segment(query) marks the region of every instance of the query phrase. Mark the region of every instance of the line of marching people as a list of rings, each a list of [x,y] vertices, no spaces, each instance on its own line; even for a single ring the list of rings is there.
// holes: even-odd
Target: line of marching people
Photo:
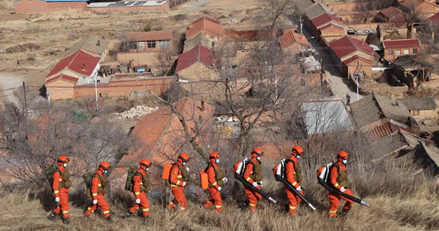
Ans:
[[[318,169],[317,176],[320,184],[329,191],[328,197],[330,205],[329,210],[329,217],[336,217],[338,208],[342,199],[346,201],[342,209],[341,215],[346,215],[351,208],[353,203],[369,206],[366,202],[354,197],[349,186],[347,173],[348,153],[344,151],[339,151],[336,162],[325,165]],[[288,202],[289,213],[294,216],[299,203],[303,201],[313,209],[316,209],[304,196],[304,191],[302,187],[302,181],[301,170],[299,161],[304,153],[303,147],[294,145],[288,158],[284,159],[272,169],[276,179],[285,185],[285,191]],[[264,198],[276,203],[274,199],[262,191],[262,157],[264,153],[260,148],[253,148],[250,157],[239,161],[234,165],[234,175],[244,186],[250,212],[255,212],[259,201]],[[128,171],[125,189],[131,191],[135,198],[135,204],[130,208],[124,217],[129,217],[141,212],[145,223],[149,218],[149,203],[147,195],[151,188],[150,175],[149,169],[152,163],[146,159],[139,161],[139,166]],[[169,187],[172,194],[167,209],[174,210],[178,207],[180,211],[186,211],[187,202],[184,190],[189,181],[189,169],[187,165],[190,159],[188,154],[182,152],[175,162],[164,166],[162,177]],[[57,207],[47,216],[51,221],[59,215],[65,224],[70,223],[68,194],[71,183],[68,170],[69,158],[65,156],[58,156],[56,169],[50,174],[51,184]],[[200,172],[200,187],[208,192],[210,196],[203,206],[208,209],[213,206],[218,212],[222,211],[222,198],[221,193],[224,186],[228,181],[220,165],[220,153],[214,152],[209,155],[209,161],[207,167]],[[91,203],[85,211],[84,215],[89,216],[99,209],[104,218],[111,222],[112,218],[110,207],[105,197],[108,190],[108,177],[111,165],[104,160],[99,165],[95,173],[90,175],[88,188],[91,198]]]

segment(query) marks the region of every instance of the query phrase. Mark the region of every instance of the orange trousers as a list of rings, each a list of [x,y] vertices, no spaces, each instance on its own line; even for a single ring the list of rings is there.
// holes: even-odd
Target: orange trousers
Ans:
[[[287,197],[289,201],[289,212],[291,215],[295,215],[296,213],[296,208],[301,201],[300,197],[299,197],[293,192],[286,188],[285,190]]]
[[[222,211],[222,200],[220,191],[218,191],[215,187],[211,187],[208,189],[209,195],[210,193],[210,197],[209,199],[204,205],[205,208],[209,208],[214,204],[217,211],[220,212]]]
[[[247,188],[245,188],[245,193],[248,199],[249,203],[249,208],[251,212],[255,212],[256,211],[256,207],[258,202],[262,197],[259,193],[254,192],[251,190]]]
[[[180,210],[182,211],[186,210],[187,201],[184,192],[184,187],[178,186],[172,186],[171,189],[171,191],[174,197],[174,200],[170,201],[168,208],[173,208],[177,205],[175,204],[179,204]]]
[[[136,204],[129,209],[130,214],[131,213],[135,213],[141,206],[142,208],[143,216],[145,217],[149,216],[149,202],[147,196],[148,195],[144,192],[140,192],[139,197],[138,197],[140,200],[140,206],[137,204]]]
[[[340,204],[340,200],[342,199],[346,201],[343,207],[343,210],[350,210],[352,205],[354,202],[348,199],[337,194],[335,194],[329,193],[328,198],[330,203],[329,214],[330,217],[334,217],[337,215],[337,211]],[[353,195],[351,190],[350,189],[345,189],[347,190],[343,193],[350,195]]]
[[[62,217],[65,219],[69,217],[69,209],[68,190],[65,190],[61,189],[59,195],[59,202],[57,206],[53,211],[54,214],[59,215],[62,211]]]
[[[89,215],[95,212],[97,208],[100,208],[104,216],[104,217],[108,217],[112,214],[110,214],[110,209],[109,205],[105,199],[102,193],[99,193],[97,197],[97,204],[93,205],[93,204],[89,206],[87,210],[85,211],[85,215]]]

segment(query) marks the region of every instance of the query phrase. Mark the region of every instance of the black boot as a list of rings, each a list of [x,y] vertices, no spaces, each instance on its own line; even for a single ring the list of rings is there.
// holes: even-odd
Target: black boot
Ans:
[[[134,214],[128,211],[125,215],[124,217],[123,215],[124,220],[126,218],[128,218],[134,215]]]
[[[107,222],[112,223],[113,223],[113,220],[111,216],[107,216],[109,217],[106,217]]]
[[[63,223],[67,225],[70,224],[70,218],[69,217],[64,219],[63,218]]]
[[[57,216],[57,214],[54,214],[52,211],[48,216],[47,218],[50,220],[55,220]]]

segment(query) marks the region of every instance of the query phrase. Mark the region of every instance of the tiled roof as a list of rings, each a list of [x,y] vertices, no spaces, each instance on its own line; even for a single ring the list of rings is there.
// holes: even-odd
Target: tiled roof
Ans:
[[[329,44],[330,47],[340,59],[347,55],[352,53],[353,52],[358,50],[374,56],[377,56],[377,54],[366,42],[355,39],[348,36],[344,36],[344,37],[337,40],[333,41]]]
[[[48,79],[47,79],[45,83],[53,82],[54,81],[58,79],[62,79],[68,81],[76,83],[78,80],[78,78],[62,74],[58,75],[57,75]]]
[[[403,22],[405,21],[404,12],[398,8],[392,6],[387,8],[386,8],[380,11],[380,13],[389,19],[389,21],[394,22]]]
[[[301,45],[305,46],[309,46],[309,43],[304,35],[299,33],[295,32],[295,28],[291,28],[293,29],[289,29],[285,30],[280,38],[280,43],[282,48],[285,48],[297,42],[298,43]]]
[[[129,32],[126,34],[129,41],[138,41],[157,40],[172,40],[173,36],[172,32],[170,31],[152,31],[148,32]]]
[[[400,40],[387,40],[383,41],[383,45],[384,49],[404,48],[413,48],[420,47],[420,43],[418,39],[404,39]]]
[[[208,34],[220,37],[224,35],[224,30],[223,26],[219,23],[219,21],[206,17],[202,17],[194,22],[187,28],[186,33],[186,39],[191,39],[196,36],[200,33],[208,33]]]
[[[321,15],[317,17],[316,17],[311,20],[312,24],[318,29],[320,29],[321,26],[323,26],[328,23],[332,21],[342,22],[342,21],[337,15],[333,14],[330,14],[326,13]]]
[[[199,45],[196,46],[190,50],[181,54],[178,59],[176,71],[178,72],[192,65],[197,62],[200,62],[208,66],[212,65],[213,61],[213,56],[212,58],[213,53],[211,50],[203,46]]]
[[[433,98],[431,97],[421,97],[423,98],[417,97],[410,97],[406,98],[399,101],[404,104],[409,110],[432,110],[436,109],[436,104]]]
[[[48,75],[49,77],[60,72],[66,68],[81,75],[90,75],[94,72],[93,71],[99,62],[100,58],[100,57],[95,56],[81,50],[77,51],[71,55],[64,58],[59,61]]]

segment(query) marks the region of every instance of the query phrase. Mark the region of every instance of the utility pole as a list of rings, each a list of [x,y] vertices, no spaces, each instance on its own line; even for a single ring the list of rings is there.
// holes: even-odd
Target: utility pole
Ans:
[[[299,18],[300,28],[300,33],[303,34],[303,27],[302,20],[302,16],[301,14]]]
[[[27,104],[26,89],[25,83],[23,80],[22,84],[24,97],[24,106],[23,113],[26,117],[27,115]]]
[[[96,112],[98,112],[98,99],[97,84],[97,75],[95,75],[95,94],[96,108]]]

